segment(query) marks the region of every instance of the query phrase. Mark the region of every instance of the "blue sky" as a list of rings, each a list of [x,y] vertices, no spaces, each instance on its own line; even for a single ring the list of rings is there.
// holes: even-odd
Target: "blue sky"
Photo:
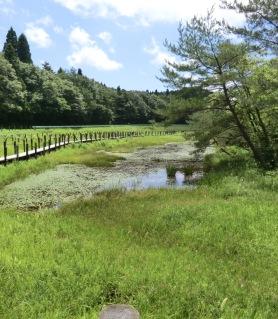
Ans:
[[[99,82],[105,83],[109,87],[120,87],[127,90],[153,90],[164,91],[166,87],[155,77],[161,75],[160,71],[165,59],[174,59],[162,44],[166,38],[173,43],[177,43],[178,35],[177,29],[179,21],[185,21],[192,18],[194,14],[204,14],[215,3],[215,14],[217,18],[224,18],[235,23],[242,21],[242,17],[233,12],[218,9],[219,0],[80,0],[0,0],[0,50],[2,50],[8,30],[13,27],[18,37],[22,32],[27,36],[34,64],[40,66],[45,61],[49,62],[55,72],[61,67],[68,70],[72,67],[82,69],[83,74]]]

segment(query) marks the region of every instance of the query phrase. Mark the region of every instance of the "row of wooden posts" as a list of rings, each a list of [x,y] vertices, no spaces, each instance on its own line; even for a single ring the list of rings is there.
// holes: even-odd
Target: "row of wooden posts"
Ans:
[[[71,143],[76,143],[91,142],[103,140],[108,139],[118,139],[128,137],[158,136],[172,134],[176,132],[170,131],[133,131],[131,132],[100,132],[90,133],[68,134],[54,134],[54,137],[51,133],[48,137],[45,135],[42,137],[37,136],[35,140],[32,137],[29,144],[26,136],[22,141],[23,152],[21,154],[19,151],[19,138],[13,140],[13,155],[8,156],[7,140],[3,141],[4,157],[0,158],[0,164],[4,163],[5,164],[8,162],[13,160],[28,159],[33,155],[36,159],[39,154],[45,155],[46,152],[50,153],[53,150],[55,150],[65,146]]]

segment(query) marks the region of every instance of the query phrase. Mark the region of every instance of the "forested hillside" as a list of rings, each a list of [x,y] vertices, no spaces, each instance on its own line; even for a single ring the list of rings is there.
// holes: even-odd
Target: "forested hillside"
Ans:
[[[3,50],[0,54],[0,127],[27,127],[33,125],[112,124],[145,124],[151,120],[160,121],[164,119],[163,112],[166,109],[169,97],[169,92],[127,91],[120,88],[109,88],[105,85],[83,75],[82,70],[72,68],[68,70],[60,69],[54,72],[49,62],[44,62],[41,68],[33,64],[27,38],[23,33],[18,38],[15,32],[11,27],[7,34]]]

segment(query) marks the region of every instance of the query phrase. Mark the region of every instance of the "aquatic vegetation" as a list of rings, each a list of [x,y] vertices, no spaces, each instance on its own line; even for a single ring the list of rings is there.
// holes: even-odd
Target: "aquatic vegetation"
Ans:
[[[172,163],[167,163],[166,168],[167,176],[170,177],[175,177],[175,175],[178,169],[176,165]]]

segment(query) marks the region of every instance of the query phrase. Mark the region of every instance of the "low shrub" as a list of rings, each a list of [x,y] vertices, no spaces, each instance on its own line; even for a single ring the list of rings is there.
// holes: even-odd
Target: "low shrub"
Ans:
[[[246,152],[243,152],[236,149],[232,149],[230,155],[226,153],[219,151],[215,153],[205,155],[203,161],[203,170],[205,173],[212,172],[225,172],[226,175],[227,172],[236,174],[241,171],[247,168],[255,165],[251,159]]]

